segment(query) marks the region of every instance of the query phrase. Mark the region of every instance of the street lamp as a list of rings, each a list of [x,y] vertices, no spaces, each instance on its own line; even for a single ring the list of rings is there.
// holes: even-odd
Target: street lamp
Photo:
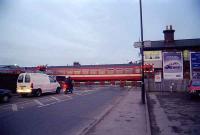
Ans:
[[[144,57],[143,50],[144,46],[143,35],[143,27],[142,12],[142,2],[143,1],[139,0],[140,8],[140,21],[141,35],[141,51],[140,49],[142,57],[142,63],[141,61],[142,66],[141,70],[142,68],[142,77],[141,90],[142,88],[141,93],[142,103],[145,104],[145,92],[144,77],[144,67],[143,69],[144,65]]]

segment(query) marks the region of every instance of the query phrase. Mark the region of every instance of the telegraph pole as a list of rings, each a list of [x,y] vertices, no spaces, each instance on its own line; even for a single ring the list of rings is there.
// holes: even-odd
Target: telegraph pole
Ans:
[[[141,62],[142,68],[141,67],[142,74],[142,78],[141,89],[141,93],[142,103],[145,104],[145,91],[144,76],[144,54],[143,50],[144,46],[143,35],[143,26],[142,11],[142,2],[143,1],[139,0],[140,8],[140,21],[141,35],[141,54],[142,58]]]

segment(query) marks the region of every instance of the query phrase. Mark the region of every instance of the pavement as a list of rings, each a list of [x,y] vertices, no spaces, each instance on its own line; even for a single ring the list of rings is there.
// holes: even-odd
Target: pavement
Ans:
[[[151,130],[153,135],[200,135],[200,115],[199,117],[200,110],[199,106],[200,100],[199,98],[195,99],[190,99],[188,93],[184,92],[150,92],[147,97],[150,114],[151,122]]]
[[[115,106],[111,108],[107,114],[103,117],[84,134],[89,135],[150,135],[150,127],[149,123],[148,110],[147,106],[141,103],[141,91],[140,89],[134,90],[136,89],[130,89],[127,93]]]

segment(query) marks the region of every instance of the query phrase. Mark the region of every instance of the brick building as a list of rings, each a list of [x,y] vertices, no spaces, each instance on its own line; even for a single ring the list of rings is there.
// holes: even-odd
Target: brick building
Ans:
[[[191,79],[191,73],[190,75],[191,70],[190,59],[190,52],[200,52],[200,38],[192,39],[176,39],[174,38],[174,34],[175,30],[173,29],[171,25],[170,26],[166,26],[166,30],[163,30],[164,36],[164,40],[150,41],[144,41],[144,64],[153,64],[154,66],[154,79],[150,79],[149,81],[151,81],[152,89],[157,89],[157,88],[159,84],[160,90],[165,90],[161,88],[168,86],[171,90],[173,86],[175,90],[186,90],[188,81],[189,80]],[[165,67],[165,59],[164,55],[168,54],[172,58],[173,54],[180,53],[182,65],[182,74],[179,78],[174,77],[168,78],[165,76],[165,72],[164,69],[166,68],[170,68],[168,64],[168,67]],[[141,42],[135,42],[134,45],[135,48],[140,48],[141,46]],[[156,74],[160,75],[161,80],[160,83],[156,83]],[[179,64],[175,62],[174,62],[174,64]]]

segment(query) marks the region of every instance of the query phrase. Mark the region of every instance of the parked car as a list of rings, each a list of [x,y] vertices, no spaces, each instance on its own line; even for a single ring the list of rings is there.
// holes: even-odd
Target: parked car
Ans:
[[[11,97],[11,91],[9,90],[4,89],[0,89],[0,101],[5,102],[9,102],[9,101]]]
[[[200,80],[191,80],[188,86],[188,91],[191,96],[192,97],[196,96],[200,96]]]
[[[17,93],[18,93],[22,96],[33,95],[37,96],[41,96],[43,94],[41,93],[52,92],[56,92],[58,95],[60,92],[60,86],[59,84],[54,77],[46,75],[47,74],[41,73],[21,73],[18,78],[17,83]]]

